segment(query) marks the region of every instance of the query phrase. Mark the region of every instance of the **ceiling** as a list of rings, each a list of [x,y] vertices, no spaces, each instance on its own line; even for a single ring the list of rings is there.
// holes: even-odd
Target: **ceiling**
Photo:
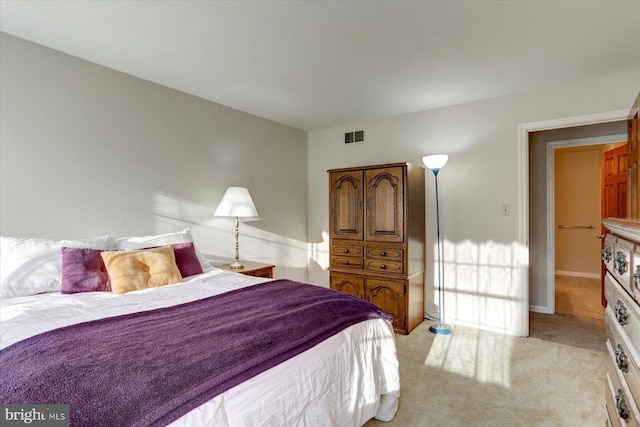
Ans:
[[[640,0],[627,1],[52,1],[0,1],[0,30],[101,65],[299,129],[308,131],[497,97],[629,71],[640,67]]]

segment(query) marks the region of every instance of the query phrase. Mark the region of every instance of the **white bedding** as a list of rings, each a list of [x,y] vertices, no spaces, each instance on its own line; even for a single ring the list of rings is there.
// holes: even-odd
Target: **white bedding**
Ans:
[[[373,417],[385,421],[391,420],[396,413],[400,387],[399,370],[393,330],[389,323],[379,319],[359,323],[352,326],[303,353],[221,394],[175,421],[173,426],[360,426]],[[191,301],[269,280],[214,269],[207,269],[204,274],[185,279],[183,283],[138,291],[120,295],[104,292],[95,292],[71,294],[51,293],[0,300],[0,348],[4,348],[16,342],[42,332],[71,324],[117,315],[153,309]]]

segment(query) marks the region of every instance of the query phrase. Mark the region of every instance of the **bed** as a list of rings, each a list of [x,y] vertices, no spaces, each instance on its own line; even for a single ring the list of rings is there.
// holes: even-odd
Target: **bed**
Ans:
[[[47,242],[45,253],[15,246],[27,240],[3,240],[0,252],[2,281],[0,313],[0,375],[5,379],[0,386],[1,403],[70,404],[71,425],[278,426],[360,426],[373,417],[387,422],[395,416],[400,390],[399,372],[393,331],[387,315],[364,301],[317,286],[241,275],[209,266],[197,250],[188,231],[136,238]],[[109,274],[113,291],[84,289],[73,293],[63,286],[62,262],[57,259],[62,247],[96,251],[117,258],[131,253],[136,257],[172,253],[176,264],[180,251],[170,246],[184,244],[191,248],[191,265],[200,272],[183,277],[179,282],[116,293],[115,274]],[[57,279],[44,286],[42,278],[57,275]],[[26,281],[28,290],[20,290]]]

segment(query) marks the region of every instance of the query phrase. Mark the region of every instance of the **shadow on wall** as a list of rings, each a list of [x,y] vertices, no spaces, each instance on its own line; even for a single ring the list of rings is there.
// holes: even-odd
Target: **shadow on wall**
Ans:
[[[188,200],[182,199],[166,193],[156,192],[154,196],[153,217],[155,232],[159,234],[173,232],[187,227],[191,229],[194,240],[199,249],[213,265],[232,262],[235,257],[235,222],[234,218],[214,217],[215,207],[203,206]],[[241,221],[239,229],[239,251],[240,259],[277,265],[273,277],[307,282],[307,257],[310,245],[306,242],[289,238],[253,227]]]
[[[523,278],[527,270],[528,255],[527,248],[516,242],[509,244],[502,244],[491,241],[482,243],[478,243],[466,240],[457,244],[447,240],[443,242],[444,278],[443,286],[445,291],[444,306],[445,322],[474,327],[512,335],[528,335],[528,305],[527,290]],[[426,290],[433,296],[426,301],[437,301],[437,260],[433,260],[433,288]],[[437,250],[434,245],[434,259]]]

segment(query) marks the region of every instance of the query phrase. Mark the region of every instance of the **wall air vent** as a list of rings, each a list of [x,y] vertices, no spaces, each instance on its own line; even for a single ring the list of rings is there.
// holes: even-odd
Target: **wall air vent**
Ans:
[[[363,130],[359,130],[361,131],[356,131],[345,133],[345,144],[362,143],[364,143],[364,135],[365,131]]]

